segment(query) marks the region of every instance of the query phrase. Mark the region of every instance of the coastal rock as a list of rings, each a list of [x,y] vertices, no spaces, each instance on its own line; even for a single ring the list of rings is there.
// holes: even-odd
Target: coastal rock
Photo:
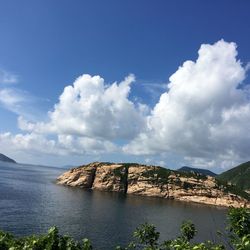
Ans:
[[[230,186],[231,185],[224,186],[217,181],[214,177],[193,173],[185,173],[171,170],[160,167],[135,164],[122,164],[102,163],[96,162],[87,165],[72,169],[59,176],[57,180],[59,184],[93,189],[103,191],[111,191],[144,196],[158,197],[172,199],[189,202],[194,202],[220,206],[246,207],[250,208],[250,203],[248,198],[246,198],[248,194],[243,192],[245,198],[234,192],[235,189]]]
[[[105,165],[98,166],[96,170],[95,179],[92,188],[95,189],[105,191],[110,191],[121,192],[125,193],[126,192],[127,184],[127,168],[120,164],[107,165],[103,164]]]
[[[91,188],[92,188],[93,182],[94,182],[96,169],[98,165],[99,164],[93,163],[86,166],[81,166],[77,168],[74,168],[64,173],[57,178],[57,183],[60,184],[74,187]]]
[[[162,197],[166,197],[168,194],[168,189],[166,181],[165,183],[163,182],[167,180],[168,173],[167,175],[167,171],[166,169],[166,173],[162,175],[163,179],[159,175],[159,171],[162,169],[158,167],[141,165],[140,166],[136,165],[134,166],[130,166],[128,169],[128,184],[127,193],[130,194],[142,195],[149,196]]]

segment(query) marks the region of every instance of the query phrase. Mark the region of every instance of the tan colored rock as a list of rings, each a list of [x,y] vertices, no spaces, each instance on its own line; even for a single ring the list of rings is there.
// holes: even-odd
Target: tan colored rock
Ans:
[[[74,187],[91,188],[95,178],[96,166],[97,168],[96,164],[90,164],[86,166],[77,167],[79,168],[74,168],[66,172],[57,178],[57,183],[60,184]]]
[[[243,198],[234,194],[226,192],[223,187],[218,185],[216,180],[214,177],[197,175],[187,176],[178,172],[165,169],[160,167],[135,164],[115,164],[95,162],[66,172],[57,178],[59,184],[71,186],[76,186],[84,188],[90,188],[102,191],[111,191],[146,196],[150,196],[166,198],[189,202],[194,202],[219,206],[247,207],[250,208],[250,202]]]
[[[127,188],[127,168],[120,164],[114,164],[110,165],[106,165],[98,166],[96,170],[95,178],[92,189],[93,188],[94,189],[105,191],[110,191],[121,192],[125,193]]]
[[[158,171],[159,167],[150,166],[146,166],[142,165],[138,166],[134,166],[130,166],[128,170],[128,184],[127,193],[129,194],[133,194],[149,196],[164,197],[168,196],[168,194],[167,183],[164,183],[160,176],[157,173],[157,169]],[[166,176],[166,180],[168,178],[167,174]]]

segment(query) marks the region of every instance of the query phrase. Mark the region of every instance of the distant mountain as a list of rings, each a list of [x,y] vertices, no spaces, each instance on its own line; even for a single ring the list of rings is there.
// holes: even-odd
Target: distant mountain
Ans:
[[[209,170],[205,169],[194,168],[186,166],[184,166],[179,169],[178,170],[178,171],[185,172],[192,172],[201,174],[206,175],[207,175],[214,177],[218,175],[213,172]]]
[[[0,153],[0,161],[14,163],[15,163],[17,162],[12,159],[8,157],[3,154]]]
[[[226,171],[216,177],[220,180],[231,182],[231,183],[236,185],[240,188],[245,190],[249,190],[250,188],[250,161],[243,163],[227,171]]]

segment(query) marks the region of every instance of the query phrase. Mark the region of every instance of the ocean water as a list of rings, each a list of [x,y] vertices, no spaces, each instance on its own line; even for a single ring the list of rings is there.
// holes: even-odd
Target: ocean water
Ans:
[[[95,249],[113,249],[117,245],[123,246],[132,239],[132,234],[136,227],[145,222],[153,223],[161,234],[161,240],[170,239],[176,237],[179,233],[179,228],[182,221],[190,219],[194,222],[198,231],[195,241],[200,241],[209,239],[214,241],[218,240],[216,233],[217,229],[223,231],[225,227],[227,209],[197,204],[181,202],[157,198],[143,197],[114,193],[86,190],[61,186],[55,183],[55,178],[66,170],[60,168],[4,163],[0,161],[0,229],[13,233],[18,236],[23,236],[31,234],[44,233],[52,226],[56,225],[59,229],[60,233],[67,234],[78,240],[86,237],[90,239]]]

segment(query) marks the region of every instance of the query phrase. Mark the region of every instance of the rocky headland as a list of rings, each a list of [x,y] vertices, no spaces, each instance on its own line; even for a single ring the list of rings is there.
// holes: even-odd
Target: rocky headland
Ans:
[[[189,202],[194,202],[213,205],[229,207],[229,206],[238,207],[246,207],[250,208],[250,204],[249,195],[243,191],[238,190],[235,186],[219,182],[216,178],[195,173],[187,173],[171,170],[156,166],[151,166],[129,163],[109,163],[96,162],[86,165],[71,169],[57,178],[57,183],[73,187],[78,187],[103,191],[110,191],[145,196],[159,197]]]

